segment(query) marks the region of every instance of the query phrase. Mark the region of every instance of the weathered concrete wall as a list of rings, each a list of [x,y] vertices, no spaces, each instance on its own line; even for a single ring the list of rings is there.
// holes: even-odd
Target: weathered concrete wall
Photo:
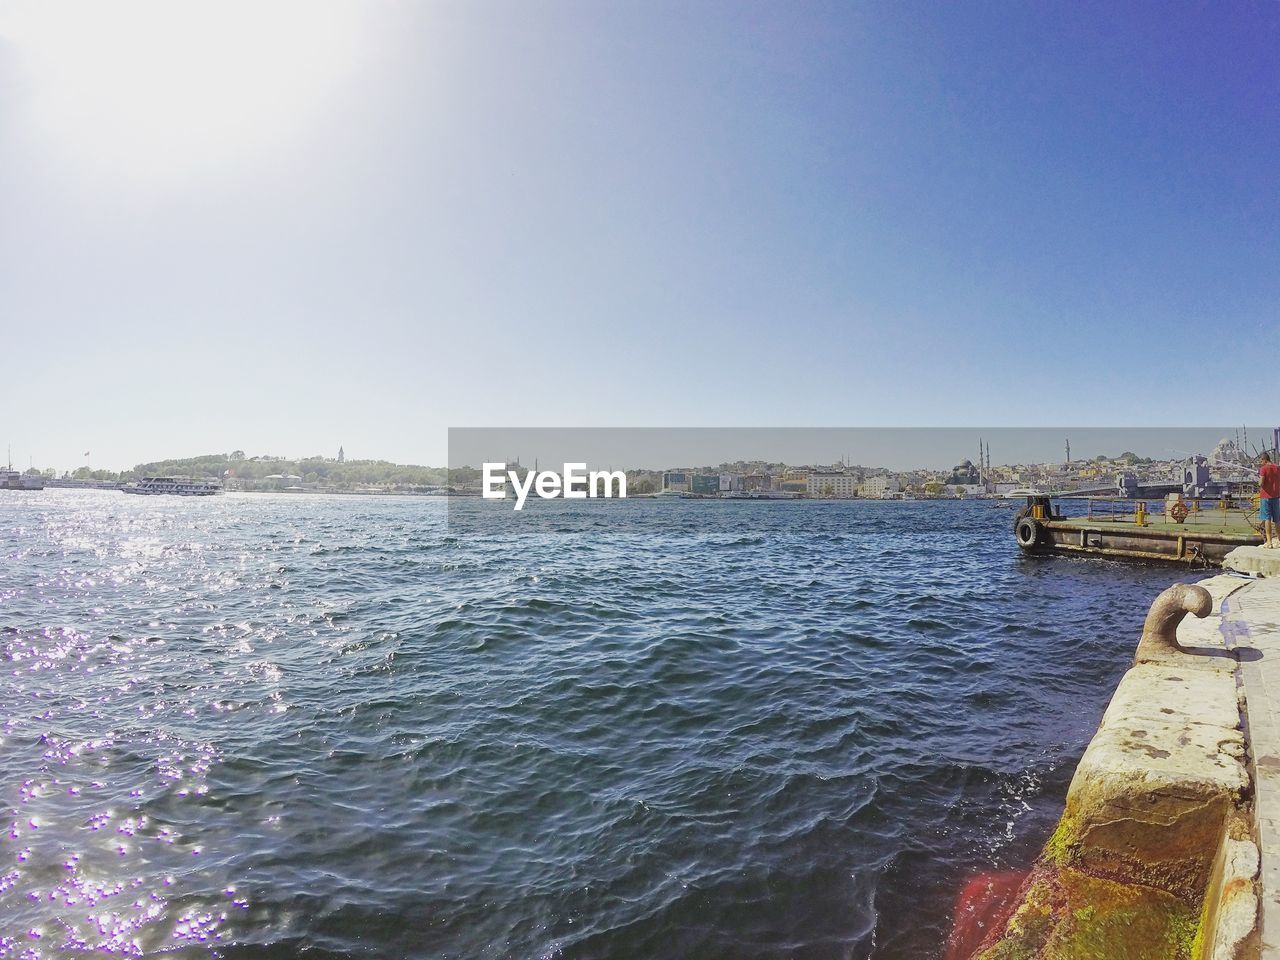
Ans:
[[[1003,930],[993,931],[976,956],[982,960],[1065,960],[1072,957],[1105,960],[1235,960],[1246,947],[1240,890],[1257,906],[1251,878],[1240,880],[1249,863],[1250,829],[1246,814],[1250,787],[1236,683],[1236,657],[1225,647],[1217,615],[1224,597],[1244,582],[1224,576],[1166,591],[1152,607],[1134,666],[1125,674],[1071,782],[1063,816],[1024,888],[1021,905]]]
[[[1259,895],[1257,932],[1260,960],[1280,960],[1280,577],[1265,577],[1248,582],[1225,601],[1223,631],[1239,654],[1241,689],[1245,706],[1246,734],[1250,755],[1254,836],[1261,855],[1257,881]],[[1280,551],[1270,550],[1261,559],[1267,560]]]
[[[1259,575],[1270,578],[1280,577],[1280,549],[1272,549],[1259,546],[1237,547],[1227,555],[1224,561],[1224,568],[1244,573]]]
[[[1259,873],[1260,859],[1258,845],[1247,835],[1248,825],[1233,821],[1228,833],[1224,838],[1206,894],[1200,925],[1192,952],[1192,960],[1253,960],[1259,956],[1258,920],[1259,916],[1259,894],[1256,882]],[[1244,837],[1233,836],[1237,833],[1246,833]]]

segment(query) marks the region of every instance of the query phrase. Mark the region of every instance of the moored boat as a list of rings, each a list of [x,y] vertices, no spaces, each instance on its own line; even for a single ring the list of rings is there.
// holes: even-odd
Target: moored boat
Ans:
[[[11,469],[0,470],[0,489],[13,490],[44,490],[45,482],[43,475],[33,473],[24,473]]]
[[[222,485],[217,479],[182,477],[145,477],[140,480],[126,485],[121,488],[124,493],[146,495],[208,496],[222,493]]]
[[[1073,555],[1176,562],[1209,567],[1220,567],[1227,554],[1239,546],[1257,546],[1262,540],[1255,522],[1256,512],[1247,498],[1185,499],[1177,494],[1156,503],[1158,509],[1150,511],[1151,501],[1120,498],[1086,498],[1087,514],[1068,516],[1046,495],[1027,496],[1027,505],[1014,517],[1014,534],[1019,547],[1027,553]]]

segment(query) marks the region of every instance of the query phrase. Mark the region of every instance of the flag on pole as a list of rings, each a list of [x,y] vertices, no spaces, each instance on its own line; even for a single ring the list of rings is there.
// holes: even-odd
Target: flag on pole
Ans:
[[[85,458],[88,458],[90,455],[90,451],[86,451],[84,455]]]

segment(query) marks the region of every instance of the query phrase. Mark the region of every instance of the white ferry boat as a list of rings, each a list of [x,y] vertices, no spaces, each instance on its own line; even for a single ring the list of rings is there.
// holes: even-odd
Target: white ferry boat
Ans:
[[[182,477],[145,477],[140,480],[126,485],[121,488],[124,493],[144,495],[208,496],[222,493],[222,488],[220,481],[213,479]]]
[[[11,469],[0,470],[0,489],[13,490],[43,490],[45,485],[45,478],[38,474],[27,474]]]

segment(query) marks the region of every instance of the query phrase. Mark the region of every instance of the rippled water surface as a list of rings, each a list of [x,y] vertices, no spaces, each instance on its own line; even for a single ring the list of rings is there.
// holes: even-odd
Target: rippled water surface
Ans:
[[[990,503],[535,502],[518,521],[506,503],[445,503],[424,499],[257,496],[175,499],[56,490],[0,494],[0,690],[5,708],[0,736],[0,957],[47,958],[83,953],[204,957],[695,958],[926,958],[940,956],[956,894],[976,872],[1023,866],[1053,827],[1072,770],[1133,650],[1147,602],[1181,572],[1100,562],[1021,558],[1010,533],[1012,510]]]

